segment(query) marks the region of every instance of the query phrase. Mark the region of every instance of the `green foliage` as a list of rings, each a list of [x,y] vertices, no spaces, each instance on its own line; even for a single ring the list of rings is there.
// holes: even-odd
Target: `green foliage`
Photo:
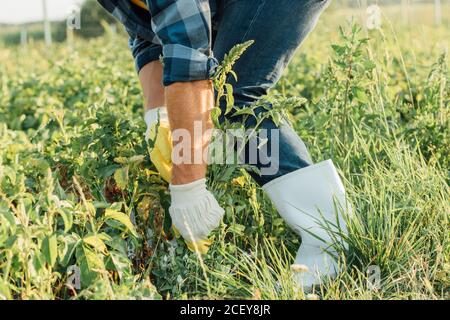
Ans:
[[[9,61],[8,66],[0,64],[0,299],[116,299],[203,298],[308,299],[292,279],[291,262],[300,241],[284,223],[263,193],[241,166],[212,166],[208,173],[210,187],[226,212],[224,223],[214,233],[215,241],[209,253],[201,258],[187,250],[184,243],[171,234],[167,211],[170,201],[166,184],[152,166],[144,138],[145,125],[142,119],[142,98],[125,39],[100,39],[74,43],[73,48],[58,44],[52,52],[37,44],[25,52],[19,49],[0,49],[0,61]],[[409,31],[401,29],[402,41],[398,42],[395,36],[376,30],[364,36],[357,26],[343,27],[338,34],[320,26],[294,60],[276,89],[255,105],[244,109],[235,108],[230,88],[226,83],[227,76],[233,75],[231,66],[250,43],[236,47],[227,57],[214,79],[219,93],[216,108],[222,98],[229,115],[241,117],[244,121],[216,123],[220,129],[242,127],[246,119],[256,119],[256,124],[266,116],[280,122],[283,117],[289,117],[295,129],[305,141],[316,161],[332,158],[339,168],[356,214],[349,222],[348,250],[339,250],[344,271],[337,279],[328,281],[316,292],[326,299],[445,298],[449,286],[448,183],[448,60],[442,52],[423,47],[410,54]],[[372,265],[380,266],[383,284],[377,289],[368,288],[367,268]],[[80,269],[81,288],[77,289],[68,281],[73,265]],[[424,29],[433,44],[449,31],[445,29]],[[256,109],[274,105],[267,113],[258,116]],[[214,119],[218,122],[221,109],[215,108]]]

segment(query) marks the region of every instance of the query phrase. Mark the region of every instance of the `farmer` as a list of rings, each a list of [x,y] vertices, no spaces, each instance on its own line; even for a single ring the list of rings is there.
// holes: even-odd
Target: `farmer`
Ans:
[[[150,157],[163,178],[170,182],[171,206],[169,210],[174,226],[185,240],[190,249],[205,253],[209,244],[208,236],[221,222],[224,212],[212,194],[207,190],[205,180],[207,165],[205,160],[178,163],[173,162],[172,152],[181,141],[170,137],[180,130],[192,136],[188,155],[192,160],[198,151],[202,152],[208,147],[211,137],[208,133],[213,126],[210,111],[214,104],[214,93],[211,78],[218,63],[231,48],[248,40],[254,40],[254,44],[243,54],[234,67],[239,80],[229,79],[234,88],[234,105],[239,108],[249,106],[263,96],[276,84],[296,50],[315,25],[328,0],[97,0],[101,5],[124,24],[130,36],[129,43],[143,90],[146,110],[147,138],[153,136],[155,143]],[[278,126],[271,119],[266,119],[260,127],[274,133],[268,135],[269,142],[275,142],[279,156],[276,173],[266,175],[250,173],[266,192],[283,218],[303,238],[295,263],[306,266],[309,271],[302,275],[301,280],[304,286],[319,284],[322,276],[334,276],[338,269],[333,257],[332,238],[322,226],[330,222],[336,226],[336,203],[343,205],[345,197],[345,191],[331,160],[314,165],[303,142],[286,122]],[[194,126],[200,124],[204,134],[199,136],[194,134]],[[261,170],[267,164],[257,161],[256,167]],[[345,232],[345,223],[339,218],[341,226]]]

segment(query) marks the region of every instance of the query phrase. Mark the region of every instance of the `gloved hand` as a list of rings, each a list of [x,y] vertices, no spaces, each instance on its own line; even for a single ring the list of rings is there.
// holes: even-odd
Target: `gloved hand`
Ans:
[[[221,208],[211,192],[206,189],[206,179],[201,179],[185,185],[170,185],[171,203],[169,210],[174,228],[184,239],[189,249],[194,252],[198,250],[202,254],[206,254],[211,243],[208,237],[213,230],[219,226],[225,211]]]
[[[170,183],[172,172],[172,163],[171,159],[172,147],[172,143],[171,132],[166,109],[165,107],[148,110],[145,116],[145,121],[147,125],[146,140],[150,140],[154,142],[154,145],[150,153],[150,159],[164,180]]]

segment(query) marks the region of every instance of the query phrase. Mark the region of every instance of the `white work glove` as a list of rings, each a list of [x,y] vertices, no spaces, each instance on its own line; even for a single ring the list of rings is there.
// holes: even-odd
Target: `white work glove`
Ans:
[[[175,230],[181,234],[185,241],[188,247],[192,251],[198,251],[202,254],[206,254],[211,243],[208,237],[213,230],[218,227],[224,215],[224,211],[219,205],[213,194],[206,189],[206,179],[201,179],[185,185],[170,185],[171,203],[169,210]]]

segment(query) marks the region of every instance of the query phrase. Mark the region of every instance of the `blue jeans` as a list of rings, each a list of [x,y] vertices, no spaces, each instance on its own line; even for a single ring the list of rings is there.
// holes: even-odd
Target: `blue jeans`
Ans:
[[[215,32],[214,36],[213,51],[216,58],[221,61],[226,53],[235,45],[250,40],[255,40],[254,44],[247,50],[237,62],[234,69],[238,76],[238,82],[230,78],[230,82],[234,88],[235,106],[240,107],[247,107],[265,95],[277,82],[299,46],[314,27],[320,14],[328,3],[328,0],[255,0],[251,1],[239,0],[223,0],[218,5],[216,19],[213,24]],[[270,130],[278,129],[279,160],[277,174],[261,175],[250,172],[258,184],[263,185],[279,177],[312,164],[310,156],[304,143],[296,133],[288,124],[284,123],[278,128],[273,121],[267,118],[259,128]],[[260,164],[259,158],[256,167],[260,170],[267,165]],[[270,147],[272,136],[269,130],[268,138]]]
[[[274,87],[299,46],[314,27],[320,14],[330,0],[210,0],[210,5],[213,11],[213,53],[217,60],[221,61],[226,53],[237,44],[254,39],[254,43],[236,63],[234,70],[238,76],[238,81],[229,79],[234,88],[235,105],[240,108],[248,106],[267,94],[269,89]],[[263,185],[279,177],[312,164],[310,156],[304,143],[287,123],[283,123],[278,129],[272,120],[266,119],[259,128],[268,130],[277,129],[278,133],[274,138],[269,130],[268,145],[272,145],[272,139],[278,139],[279,155],[278,171],[273,174],[261,175],[250,172],[259,185]],[[151,43],[146,39],[144,34],[140,35],[138,29],[130,30],[130,24],[126,27],[130,35],[130,45],[138,70],[146,63],[158,59],[161,53],[161,48]],[[146,13],[138,10],[139,16],[137,25],[150,25],[150,16]],[[263,164],[259,158],[255,166],[260,170],[269,165]],[[234,122],[240,119],[229,118]]]

